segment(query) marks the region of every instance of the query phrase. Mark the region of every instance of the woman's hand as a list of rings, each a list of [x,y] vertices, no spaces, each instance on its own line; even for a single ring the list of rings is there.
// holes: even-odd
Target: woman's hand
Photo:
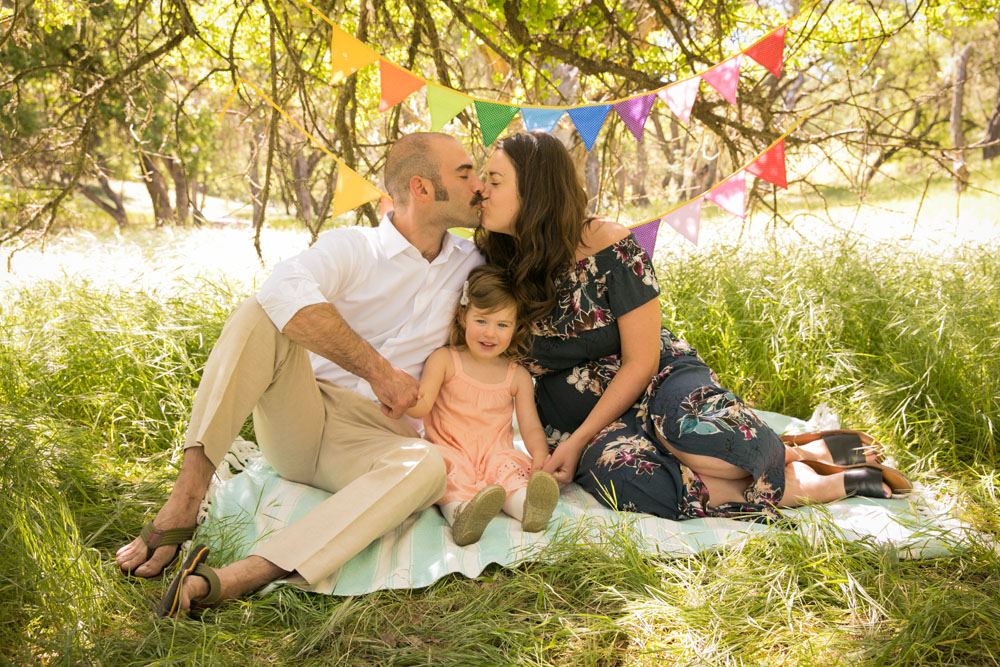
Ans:
[[[561,484],[567,484],[573,481],[575,473],[582,449],[567,440],[557,446],[555,450],[547,459],[542,469],[550,474]]]

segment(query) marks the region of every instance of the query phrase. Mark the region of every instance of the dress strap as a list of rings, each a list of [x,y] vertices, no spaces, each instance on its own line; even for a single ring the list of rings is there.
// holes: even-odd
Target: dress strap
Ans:
[[[508,387],[512,384],[513,378],[515,372],[517,367],[517,362],[511,361],[508,367],[507,373],[503,382],[504,386]]]
[[[465,376],[462,366],[461,360],[458,351],[455,346],[447,346],[451,354],[455,368],[456,375],[460,374]]]

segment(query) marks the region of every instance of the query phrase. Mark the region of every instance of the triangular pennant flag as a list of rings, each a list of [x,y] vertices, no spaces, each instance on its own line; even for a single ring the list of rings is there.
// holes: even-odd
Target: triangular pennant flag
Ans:
[[[329,213],[330,217],[335,217],[383,195],[380,191],[338,159],[338,170],[333,202]]]
[[[568,113],[589,152],[591,150],[611,108],[610,104],[573,108],[569,109]]]
[[[379,112],[385,112],[425,85],[424,81],[408,71],[403,69],[384,59],[379,59],[381,94]]]
[[[655,95],[651,94],[624,100],[613,105],[614,109],[622,119],[638,141],[642,140],[645,124],[652,106],[656,99]]]
[[[784,139],[781,139],[753,162],[747,166],[746,171],[758,176],[783,189],[787,189],[787,181],[784,145]]]
[[[736,94],[740,71],[739,67],[742,54],[739,54],[703,73],[702,78],[714,88],[725,99],[730,103],[735,105],[737,100]]]
[[[699,198],[670,213],[662,218],[662,222],[666,223],[692,243],[697,247],[700,227],[700,220],[702,204],[703,199]]]
[[[521,107],[521,113],[525,128],[529,132],[538,130],[551,133],[565,112],[565,109],[547,109],[541,108]]]
[[[427,101],[431,116],[431,132],[438,132],[470,103],[471,98],[448,88],[431,83],[427,88]]]
[[[631,229],[632,233],[639,244],[650,258],[652,259],[655,248],[656,239],[660,222],[660,218],[652,221],[644,223]]]
[[[685,124],[689,123],[691,111],[701,82],[701,77],[696,76],[672,85],[658,92],[657,96],[665,103],[674,115]]]
[[[373,63],[379,58],[378,54],[366,45],[337,26],[331,24],[332,31],[330,48],[331,64],[331,83],[335,85],[361,68]]]
[[[729,212],[741,218],[745,218],[746,213],[745,206],[746,202],[745,187],[745,171],[740,171],[704,195],[704,197]]]
[[[744,51],[745,54],[772,72],[775,77],[780,77],[783,60],[783,52],[785,44],[786,26],[782,26]]]
[[[485,146],[490,146],[509,124],[520,109],[515,106],[476,100],[475,104],[479,123]]]

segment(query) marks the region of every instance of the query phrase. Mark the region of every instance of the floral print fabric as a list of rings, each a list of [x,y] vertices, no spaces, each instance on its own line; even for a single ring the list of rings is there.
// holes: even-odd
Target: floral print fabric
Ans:
[[[784,489],[784,448],[779,437],[733,394],[719,385],[718,379],[691,346],[663,327],[660,338],[660,369],[643,396],[622,416],[599,433],[583,451],[574,480],[608,506],[619,510],[644,512],[670,519],[710,516],[771,518]],[[552,314],[532,326],[534,337],[530,357],[523,362],[536,379],[536,401],[551,447],[555,447],[582,423],[621,367],[621,344],[616,319],[660,295],[649,258],[631,235],[577,263],[562,277]],[[683,452],[719,458],[747,471],[750,480],[741,503],[711,504],[706,487],[694,471],[680,463],[660,441],[664,440]]]

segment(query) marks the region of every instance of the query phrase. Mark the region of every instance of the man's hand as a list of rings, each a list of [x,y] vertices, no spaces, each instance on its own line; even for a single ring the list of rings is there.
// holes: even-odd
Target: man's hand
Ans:
[[[406,410],[415,405],[419,398],[419,382],[400,368],[390,367],[390,371],[383,375],[374,378],[369,382],[373,392],[380,402],[382,412],[392,418],[401,418]]]
[[[542,469],[550,474],[561,484],[567,484],[573,481],[580,454],[579,450],[566,442],[558,446],[552,454],[547,459]]]

